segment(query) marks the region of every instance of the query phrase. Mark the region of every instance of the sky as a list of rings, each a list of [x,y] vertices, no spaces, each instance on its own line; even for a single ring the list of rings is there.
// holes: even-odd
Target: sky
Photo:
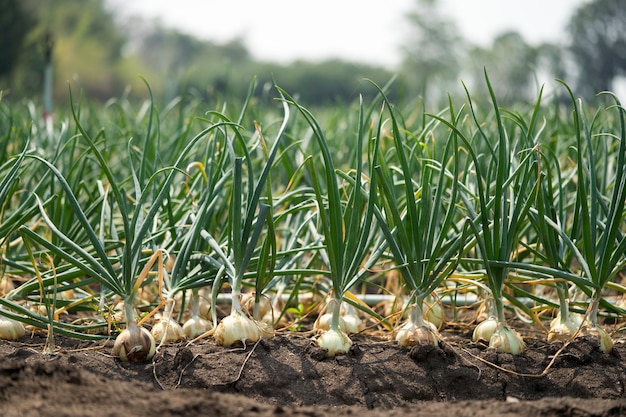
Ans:
[[[217,43],[223,43],[240,37],[254,58],[286,64],[298,59],[314,61],[335,58],[394,68],[401,62],[401,45],[408,37],[408,27],[405,15],[416,6],[416,0],[317,0],[313,2],[297,0],[109,0],[109,4],[127,16],[135,15],[160,19],[163,24]],[[544,41],[559,42],[565,41],[565,27],[573,12],[586,0],[439,0],[441,10],[456,22],[463,36],[472,43],[487,47],[495,36],[509,29],[517,30],[529,44],[534,45]]]

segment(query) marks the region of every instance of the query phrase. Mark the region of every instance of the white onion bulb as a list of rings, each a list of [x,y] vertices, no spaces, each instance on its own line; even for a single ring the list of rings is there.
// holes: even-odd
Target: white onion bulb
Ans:
[[[577,332],[580,327],[582,322],[575,316],[570,313],[564,321],[560,313],[551,321],[550,329],[546,340],[550,343],[557,341],[565,341],[569,339]]]
[[[410,347],[418,345],[431,345],[438,346],[440,338],[438,331],[435,325],[428,321],[424,320],[421,307],[414,305],[409,309],[409,317],[405,323],[397,332],[395,338],[399,345],[405,347]]]
[[[224,346],[231,346],[237,343],[245,344],[248,343],[254,343],[261,339],[263,335],[268,329],[261,327],[261,323],[255,322],[240,311],[233,311],[230,315],[223,318],[216,328],[214,335],[217,344]]]
[[[419,345],[431,345],[438,346],[439,336],[437,329],[433,324],[427,321],[423,321],[423,324],[416,324],[409,319],[398,331],[395,338],[399,345],[405,347],[409,347]]]
[[[475,342],[481,340],[487,342],[489,342],[498,327],[498,321],[494,316],[490,316],[485,320],[478,324],[475,328],[473,332],[472,339]]]
[[[349,334],[355,334],[360,332],[364,328],[363,323],[361,319],[358,314],[357,309],[353,306],[349,304],[344,302],[340,309],[341,316],[340,316],[344,323],[345,332]]]
[[[442,327],[445,322],[445,311],[441,302],[438,298],[436,299],[433,297],[429,297],[424,301],[423,314],[425,320],[431,323],[438,329]]]
[[[489,341],[489,347],[494,348],[499,351],[513,354],[515,355],[523,353],[525,349],[525,344],[519,333],[509,327],[505,324],[500,324]]]
[[[317,339],[317,344],[326,350],[325,357],[333,357],[339,354],[343,354],[347,353],[352,345],[352,342],[346,333],[340,330],[331,329],[323,332]]]
[[[606,353],[610,353],[613,349],[614,345],[614,342],[611,336],[603,329],[598,325],[589,325],[586,330],[586,334],[597,337],[600,345],[600,350]]]
[[[130,320],[127,328],[118,335],[114,343],[113,354],[118,357],[123,361],[128,362],[141,362],[149,360],[154,356],[156,349],[156,345],[155,340],[151,333],[146,329],[137,325],[136,321]]]
[[[15,320],[4,316],[0,316],[0,339],[7,340],[17,340],[25,335],[25,329],[21,322]]]
[[[183,325],[183,332],[188,338],[192,339],[201,335],[207,332],[211,327],[211,323],[203,318],[199,316],[189,318]]]
[[[156,324],[152,327],[151,332],[155,340],[161,343],[179,342],[185,338],[185,334],[180,324],[171,318],[167,318],[165,317],[160,318]]]
[[[331,326],[332,318],[332,313],[325,313],[318,316],[314,324],[314,329],[317,331],[325,331],[330,330]],[[340,315],[338,325],[340,330],[346,333],[346,324]]]

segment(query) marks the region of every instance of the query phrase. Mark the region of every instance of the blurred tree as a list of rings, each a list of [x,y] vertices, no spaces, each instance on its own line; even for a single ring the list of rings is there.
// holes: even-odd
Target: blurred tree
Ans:
[[[537,68],[537,50],[527,44],[519,33],[514,31],[508,31],[497,36],[489,49],[477,47],[471,49],[468,56],[468,61],[464,66],[468,74],[468,84],[472,85],[481,86],[480,91],[484,83],[484,70],[486,69],[492,85],[502,100],[513,102],[532,99],[537,95],[533,88],[533,75]]]
[[[566,61],[566,55],[562,46],[551,43],[542,43],[536,48],[537,68],[546,72],[553,78],[565,80],[567,76]]]
[[[612,89],[612,84],[616,77],[626,73],[626,5],[624,0],[595,0],[584,4],[578,9],[569,22],[568,29],[571,41],[570,49],[577,64],[578,82],[578,93],[586,97],[591,97],[600,91]]]
[[[392,77],[392,73],[386,69],[335,59],[318,62],[298,61],[286,66],[281,66],[274,64],[253,64],[249,66],[233,67],[233,84],[245,86],[252,76],[256,76],[260,85],[271,84],[275,79],[279,86],[298,98],[303,104],[312,105],[327,105],[353,102],[359,95],[376,94],[375,90],[371,84],[364,81],[365,77],[371,79],[380,85],[385,85]],[[397,89],[388,93],[392,99],[397,97]]]
[[[56,0],[52,2],[37,0],[26,0],[19,3],[23,5],[25,13],[37,20],[38,24],[29,31],[23,42],[23,56],[19,63],[19,68],[12,80],[14,87],[21,95],[31,97],[41,92],[45,59],[45,38],[48,33],[54,38],[53,60],[55,79],[54,93],[57,100],[66,97],[68,93],[67,83],[70,79],[94,99],[105,99],[114,94],[120,94],[125,84],[120,75],[118,69],[125,39],[117,27],[113,15],[105,6],[103,0]]]
[[[41,96],[45,62],[45,34],[50,33],[54,40],[53,60],[54,70],[54,95],[57,102],[68,97],[68,80],[75,90],[82,89],[89,99],[101,101],[124,94],[131,99],[144,99],[148,94],[138,73],[148,80],[156,98],[164,97],[166,101],[177,95],[193,95],[196,99],[217,100],[245,97],[250,80],[256,76],[262,85],[271,85],[273,77],[283,87],[301,97],[303,104],[312,105],[339,101],[346,102],[353,100],[358,93],[369,92],[369,84],[363,82],[363,78],[371,78],[383,86],[392,76],[391,72],[383,69],[339,60],[333,60],[319,63],[301,62],[285,66],[279,64],[253,61],[241,38],[236,38],[222,45],[196,38],[185,33],[164,27],[159,21],[147,20],[134,16],[117,16],[115,7],[123,7],[123,3],[101,0],[0,0],[0,2],[11,1],[23,5],[24,13],[40,21],[24,36],[19,67],[11,81],[12,98]]]
[[[193,36],[174,29],[164,27],[160,20],[144,20],[134,17],[122,25],[125,32],[129,34],[129,40],[127,52],[135,57],[140,66],[155,78],[163,81],[156,83],[160,86],[153,90],[164,91],[165,101],[169,101],[175,96],[187,89],[204,92],[211,95],[216,92],[225,93],[229,88],[229,81],[231,69],[235,66],[244,64],[249,65],[250,55],[241,39],[235,38],[222,45],[199,39]],[[246,80],[245,85],[251,80]]]
[[[160,78],[164,78],[165,84],[165,101],[168,102],[178,93],[178,83],[183,73],[191,67],[191,62],[203,49],[203,43],[197,39],[191,36],[172,29],[166,29],[158,23],[144,33],[140,42],[140,47],[136,49],[136,54],[144,67],[153,69]]]
[[[23,2],[16,0],[0,0],[0,52],[0,78],[9,76],[19,61],[20,56],[24,49],[23,43],[28,33],[36,23],[35,17],[28,13],[23,6]]]
[[[464,43],[455,22],[442,13],[439,9],[437,0],[415,0],[415,9],[406,15],[410,28],[410,33],[403,47],[404,57],[402,68],[403,76],[409,84],[417,85],[418,92],[426,99],[431,98],[439,100],[445,97],[450,87],[459,85],[458,77],[460,69],[460,65],[465,49]],[[431,88],[437,85],[446,87],[446,89]]]

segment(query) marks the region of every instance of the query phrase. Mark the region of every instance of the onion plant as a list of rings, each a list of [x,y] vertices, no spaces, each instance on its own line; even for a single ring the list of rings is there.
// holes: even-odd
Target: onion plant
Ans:
[[[147,280],[150,271],[154,264],[158,264],[160,279],[163,272],[163,250],[156,250],[147,261],[143,258],[143,252],[153,232],[154,221],[169,192],[170,185],[180,173],[188,153],[211,131],[226,124],[217,123],[204,129],[188,142],[172,167],[158,170],[148,177],[143,185],[136,173],[146,169],[144,160],[138,172],[134,168],[132,155],[129,148],[128,160],[131,170],[134,199],[134,208],[129,205],[125,190],[111,169],[110,164],[91,136],[83,127],[72,101],[72,114],[81,138],[85,140],[99,164],[111,190],[112,201],[111,210],[116,209],[121,223],[119,234],[121,241],[117,242],[121,255],[110,255],[110,249],[97,234],[90,219],[76,197],[66,178],[52,163],[39,156],[28,155],[48,168],[54,175],[63,191],[77,223],[82,227],[87,237],[87,242],[76,242],[57,227],[47,214],[43,204],[38,200],[41,215],[55,241],[48,240],[45,236],[24,226],[19,229],[24,238],[43,247],[59,258],[64,260],[122,299],[127,327],[117,336],[113,351],[121,360],[140,361],[150,359],[155,352],[155,342],[150,332],[138,325],[135,310],[138,291]],[[111,228],[117,228],[117,224],[111,224]]]
[[[28,148],[28,142],[24,149],[17,158],[10,158],[0,166],[0,174],[3,175],[0,185],[0,215],[0,219],[4,218],[5,210],[8,210],[12,195],[15,191],[18,174]],[[10,317],[13,313],[8,312],[4,307],[11,305],[0,297],[0,339],[8,339],[13,340],[22,337],[25,333],[25,329],[21,322]],[[3,255],[5,246],[9,244],[8,240],[11,234],[18,226],[16,220],[20,220],[20,216],[11,216],[7,222],[3,220],[0,224],[0,255]],[[0,284],[5,279],[4,273],[0,272]]]
[[[228,152],[223,151],[225,147],[219,139],[222,135],[216,131],[209,139],[201,160],[195,161],[188,165],[186,185],[173,197],[168,198],[168,207],[173,199],[179,200],[178,207],[172,207],[168,209],[171,227],[167,252],[175,254],[175,258],[171,264],[171,270],[165,269],[162,290],[165,306],[163,314],[152,330],[156,340],[167,341],[178,341],[185,337],[195,338],[209,330],[212,325],[200,315],[200,298],[198,294],[199,289],[213,285],[216,269],[214,265],[204,263],[198,253],[207,249],[202,234],[207,225],[215,222],[215,217],[222,213],[224,202],[224,188],[230,177],[224,167]],[[173,315],[177,296],[191,290],[192,295],[190,301],[191,316],[182,327]],[[194,179],[190,173],[197,168],[199,172]]]
[[[349,289],[358,282],[363,263],[370,253],[375,232],[374,221],[374,214],[376,191],[376,176],[371,176],[368,192],[363,181],[364,176],[363,163],[363,139],[373,142],[370,166],[376,166],[378,155],[378,143],[380,136],[372,137],[372,132],[367,133],[365,128],[363,103],[360,101],[358,125],[353,139],[355,168],[352,177],[353,187],[344,190],[348,200],[343,202],[331,151],[323,130],[311,112],[299,104],[285,92],[281,90],[291,105],[295,106],[310,127],[320,149],[323,164],[324,184],[320,179],[317,167],[313,158],[308,158],[305,163],[313,185],[317,206],[318,219],[323,233],[325,252],[332,284],[332,290],[327,311],[331,314],[329,327],[317,339],[318,345],[327,351],[326,355],[330,357],[348,352],[352,344],[341,323],[340,312],[344,297]]]
[[[617,161],[613,163],[609,160],[611,153],[604,151],[604,169],[600,169],[594,149],[594,135],[585,118],[581,103],[575,99],[571,89],[564,83],[574,105],[573,115],[576,134],[576,200],[572,227],[580,233],[580,255],[577,259],[580,263],[584,274],[591,284],[592,292],[587,314],[587,330],[597,335],[602,350],[609,353],[613,347],[612,337],[598,324],[598,310],[606,285],[626,266],[626,236],[623,231],[624,212],[626,195],[626,136],[625,111],[616,96],[611,94],[615,104],[612,108],[617,112],[620,125],[619,135],[604,133],[597,135],[597,140],[618,141]],[[612,148],[602,142],[601,147],[605,149]],[[607,195],[602,194],[606,189]]]
[[[454,256],[461,246],[461,236],[454,230],[457,206],[459,163],[456,157],[457,147],[456,132],[451,131],[443,146],[442,154],[437,156],[439,143],[425,141],[433,125],[427,125],[414,143],[403,141],[402,132],[395,110],[385,97],[391,119],[395,150],[389,158],[399,163],[399,179],[395,179],[394,170],[382,160],[376,170],[380,190],[381,210],[376,211],[381,229],[386,239],[384,243],[388,248],[402,278],[403,283],[409,293],[407,305],[409,317],[405,324],[397,331],[396,339],[401,346],[410,346],[421,344],[438,344],[440,338],[436,326],[424,318],[423,307],[425,302],[455,268]],[[451,103],[450,110],[453,123],[458,123]],[[419,173],[418,184],[414,179],[415,173]],[[415,161],[409,161],[408,154]]]
[[[509,269],[507,265],[517,247],[517,238],[521,225],[525,220],[531,206],[533,193],[533,174],[536,170],[531,150],[526,148],[514,149],[515,142],[506,130],[494,92],[485,69],[485,78],[493,105],[497,134],[496,143],[492,144],[487,134],[478,119],[469,93],[466,88],[471,114],[477,129],[476,134],[478,143],[467,138],[455,125],[438,116],[434,116],[453,129],[465,146],[470,158],[471,165],[467,167],[474,175],[465,174],[468,181],[472,178],[478,204],[478,211],[474,210],[470,197],[462,192],[461,197],[464,201],[468,219],[466,223],[472,233],[486,272],[493,308],[491,317],[479,324],[475,330],[473,338],[489,341],[490,346],[502,351],[518,354],[524,351],[525,345],[520,335],[507,325],[504,310],[504,299],[503,290]],[[486,147],[486,153],[476,153],[482,147]]]
[[[510,114],[511,119],[518,124],[523,134],[534,148],[539,170],[535,201],[529,212],[529,219],[534,233],[523,246],[531,255],[534,262],[525,264],[517,263],[513,265],[522,270],[538,274],[543,283],[556,293],[557,304],[541,295],[517,291],[534,299],[547,308],[559,308],[556,317],[551,321],[548,333],[548,341],[563,340],[570,338],[578,331],[581,321],[570,311],[570,285],[574,284],[586,287],[585,282],[572,271],[572,261],[578,252],[572,242],[577,238],[573,236],[571,209],[573,205],[568,191],[573,185],[573,173],[563,172],[558,152],[564,150],[551,148],[539,140],[545,129],[545,124],[534,132],[537,122],[536,111],[528,124],[520,115]]]
[[[247,144],[238,129],[233,129],[234,139],[227,142],[232,164],[232,187],[228,210],[229,222],[227,246],[226,251],[209,231],[204,230],[200,233],[215,254],[207,258],[219,267],[215,281],[213,296],[214,304],[223,277],[226,276],[231,288],[231,313],[220,321],[215,329],[214,336],[217,343],[226,346],[230,346],[236,343],[254,343],[272,331],[269,327],[247,316],[241,306],[241,293],[245,273],[261,239],[264,225],[268,224],[270,233],[265,234],[266,239],[261,249],[257,266],[263,269],[256,274],[266,274],[266,269],[272,270],[275,259],[276,248],[271,207],[271,192],[267,193],[268,202],[261,202],[274,161],[280,147],[280,141],[289,119],[289,107],[283,103],[284,117],[274,142],[264,162],[259,178],[255,181],[252,157]],[[244,171],[243,166],[245,160],[247,167],[247,191],[243,179]],[[236,156],[235,148],[238,144],[245,157]],[[213,322],[217,321],[215,308],[213,314]],[[226,116],[217,114],[221,119],[228,120]]]

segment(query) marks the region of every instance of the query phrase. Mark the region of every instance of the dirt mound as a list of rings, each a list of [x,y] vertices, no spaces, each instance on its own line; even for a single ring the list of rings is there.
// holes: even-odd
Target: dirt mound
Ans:
[[[330,359],[309,339],[295,335],[280,335],[243,349],[227,349],[216,345],[210,340],[188,346],[184,344],[161,347],[151,363],[135,364],[122,363],[110,355],[112,342],[96,344],[61,338],[57,340],[57,354],[42,355],[44,340],[40,334],[16,342],[0,342],[0,398],[3,416],[129,416],[157,415],[161,417],[222,415],[237,416],[344,416],[357,414],[361,416],[607,416],[626,415],[624,384],[626,380],[626,345],[618,342],[612,354],[601,353],[595,340],[578,339],[559,351],[560,345],[527,338],[527,352],[517,356],[495,352],[483,345],[470,342],[467,335],[446,335],[440,347],[401,348],[392,342],[367,336],[356,336],[350,353]]]

